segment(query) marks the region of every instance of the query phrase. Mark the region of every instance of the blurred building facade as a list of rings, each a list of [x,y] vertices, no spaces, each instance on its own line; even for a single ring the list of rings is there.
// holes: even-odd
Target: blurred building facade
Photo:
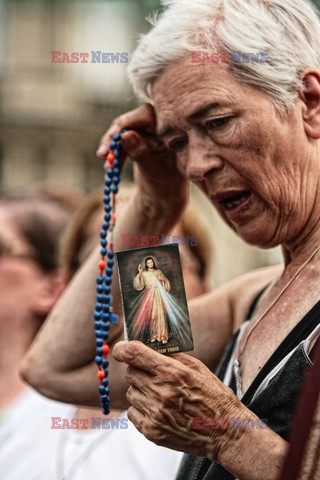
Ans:
[[[94,155],[101,136],[115,116],[132,108],[135,102],[126,77],[126,63],[114,63],[52,63],[51,51],[72,52],[127,52],[129,57],[135,46],[137,33],[148,25],[144,20],[147,8],[144,2],[120,1],[67,2],[57,1],[8,1],[0,0],[0,101],[1,108],[0,123],[0,187],[19,187],[30,184],[53,185],[63,185],[88,192],[101,183],[101,162]]]

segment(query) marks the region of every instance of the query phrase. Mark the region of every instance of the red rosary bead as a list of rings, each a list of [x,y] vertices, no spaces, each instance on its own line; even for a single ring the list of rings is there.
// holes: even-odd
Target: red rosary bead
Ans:
[[[105,269],[106,265],[105,259],[104,261],[103,259],[99,261],[98,265],[99,269],[103,271]]]
[[[105,378],[105,373],[101,370],[100,369],[97,373],[97,377],[101,380]]]
[[[109,353],[110,349],[109,345],[105,344],[102,346],[103,352],[103,354],[106,355]]]
[[[114,154],[110,152],[107,156],[107,160],[110,164],[114,164],[113,163],[115,159]]]

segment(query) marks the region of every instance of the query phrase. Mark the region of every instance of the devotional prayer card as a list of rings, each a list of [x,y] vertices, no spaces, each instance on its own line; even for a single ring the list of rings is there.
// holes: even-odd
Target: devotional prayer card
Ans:
[[[167,244],[159,246],[133,249],[116,252],[117,263],[124,316],[125,340],[139,340],[160,353],[167,354],[194,350],[193,341],[181,266],[178,244]]]

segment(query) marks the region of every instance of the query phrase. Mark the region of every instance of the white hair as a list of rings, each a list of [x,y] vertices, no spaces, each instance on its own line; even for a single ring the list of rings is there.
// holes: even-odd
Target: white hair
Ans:
[[[317,9],[309,0],[165,0],[161,2],[168,8],[161,14],[156,14],[151,21],[153,27],[150,32],[142,36],[134,53],[128,69],[129,78],[136,94],[145,100],[152,102],[151,91],[152,82],[169,64],[179,61],[192,51],[228,53],[235,51],[258,53],[267,51],[268,63],[229,63],[230,70],[238,79],[258,88],[268,94],[280,113],[288,112],[293,106],[296,98],[296,91],[303,85],[299,75],[306,67],[320,68],[320,22]]]

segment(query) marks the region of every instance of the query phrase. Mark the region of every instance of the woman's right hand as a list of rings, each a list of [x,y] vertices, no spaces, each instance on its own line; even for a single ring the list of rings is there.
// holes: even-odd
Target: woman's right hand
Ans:
[[[142,272],[142,268],[140,263],[138,266],[138,271],[140,275]]]
[[[128,131],[121,135],[121,145],[123,149],[123,154],[120,160],[122,168],[127,155],[134,161],[135,178],[139,191],[146,200],[144,204],[148,205],[148,201],[153,205],[158,204],[162,213],[175,211],[177,218],[185,206],[188,193],[187,182],[178,170],[173,152],[169,151],[161,140],[156,134],[156,112],[151,104],[144,104],[137,108],[116,118],[102,138],[96,155],[101,158],[107,155],[110,143],[114,134],[119,132],[125,127]]]

